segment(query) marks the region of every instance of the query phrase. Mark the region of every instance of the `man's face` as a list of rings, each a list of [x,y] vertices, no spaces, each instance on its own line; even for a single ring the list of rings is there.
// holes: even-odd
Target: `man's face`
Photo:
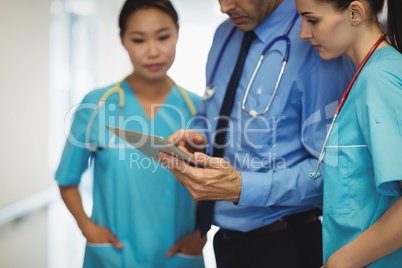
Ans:
[[[264,20],[276,9],[283,0],[219,0],[221,8],[221,12],[227,14],[230,18],[230,19],[236,26],[240,31],[247,31],[252,30],[261,25]]]

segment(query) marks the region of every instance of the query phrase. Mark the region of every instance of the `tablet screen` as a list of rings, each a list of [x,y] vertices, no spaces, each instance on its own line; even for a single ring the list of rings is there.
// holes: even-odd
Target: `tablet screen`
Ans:
[[[195,164],[195,162],[193,158],[173,144],[164,138],[162,137],[124,129],[106,126],[107,129],[120,138],[125,141],[133,147],[140,151],[144,154],[153,159],[157,161],[156,157],[159,152],[160,151],[176,157],[188,163]]]

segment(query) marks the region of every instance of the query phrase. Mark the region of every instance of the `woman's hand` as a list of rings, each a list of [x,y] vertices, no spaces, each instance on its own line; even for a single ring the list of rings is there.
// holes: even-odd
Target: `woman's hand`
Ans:
[[[196,231],[183,237],[176,242],[169,250],[166,254],[167,257],[173,257],[175,254],[180,253],[187,255],[194,256],[198,256],[202,255],[202,250],[207,240],[207,237],[205,236],[201,238],[200,232],[198,228]]]
[[[105,244],[103,243],[111,244],[117,249],[121,249],[123,248],[123,244],[119,241],[111,231],[106,228],[102,226],[97,225],[96,223],[91,220],[88,220],[81,228],[82,233],[87,240],[88,243],[99,244]]]
[[[88,243],[107,243],[112,244],[115,248],[119,249],[123,249],[123,245],[107,228],[98,225],[89,218],[84,211],[78,187],[78,185],[66,186],[59,186],[61,196],[67,207],[73,216],[76,220],[78,225],[81,230],[82,234],[86,237]]]
[[[401,248],[402,246],[402,225],[400,224],[402,221],[402,197],[399,198],[376,222],[348,244],[341,248],[331,255],[327,262],[323,267],[326,268],[333,268],[340,267],[345,268],[354,267],[364,267],[373,262]]]

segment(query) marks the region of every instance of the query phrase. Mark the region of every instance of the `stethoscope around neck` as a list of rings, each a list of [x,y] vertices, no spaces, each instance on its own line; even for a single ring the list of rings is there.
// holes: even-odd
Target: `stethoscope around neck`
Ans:
[[[289,58],[290,50],[290,40],[288,36],[289,33],[293,27],[298,17],[298,13],[296,12],[291,21],[284,34],[277,37],[270,41],[265,47],[262,51],[260,58],[254,70],[251,78],[246,89],[246,91],[242,101],[242,110],[247,113],[254,117],[262,116],[268,111],[275,96],[280,83],[287,63]],[[267,53],[273,45],[277,42],[282,40],[286,42],[286,49],[285,54],[282,59],[282,66],[276,82],[274,90],[270,99],[266,107],[262,112],[258,112],[254,109],[250,111],[246,109],[245,105],[252,85],[257,74],[259,70],[263,60]],[[212,71],[212,73],[209,80],[205,91],[203,97],[204,101],[210,99],[215,93],[215,87],[213,83],[220,62],[223,54],[228,44],[236,29],[236,27],[234,27],[229,34],[224,43],[221,49]]]
[[[92,126],[97,115],[98,115],[101,108],[106,102],[110,95],[118,93],[119,97],[119,110],[117,127],[119,128],[121,126],[123,118],[123,111],[125,103],[125,97],[124,92],[122,88],[122,84],[129,76],[120,81],[112,88],[106,91],[106,93],[102,96],[91,115],[91,116],[88,122],[85,137],[85,146],[89,151],[94,152],[102,150],[107,148],[111,148],[115,141],[117,135],[113,135],[109,142],[106,146],[101,147],[97,146],[93,146],[90,141],[90,137]],[[188,109],[193,117],[196,113],[196,109],[192,101],[184,89],[173,81],[170,77],[167,78],[172,81],[172,82],[178,89],[187,105]]]
[[[386,33],[384,33],[377,41],[370,50],[360,64],[354,75],[347,88],[343,94],[341,99],[338,105],[333,118],[320,152],[316,166],[314,172],[310,173],[309,177],[315,180],[316,179],[321,176],[321,174],[318,170],[321,163],[322,162],[325,155],[325,147],[335,122],[351,90],[359,74],[366,63],[377,48],[384,39],[386,35]]]

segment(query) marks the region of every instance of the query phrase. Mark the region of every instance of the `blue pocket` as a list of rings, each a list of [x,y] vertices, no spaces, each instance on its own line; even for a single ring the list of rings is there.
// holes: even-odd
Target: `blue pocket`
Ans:
[[[325,157],[324,188],[324,213],[332,215],[343,215],[351,213],[349,185],[349,169],[348,167],[349,163],[339,147],[331,148],[327,147]]]
[[[110,244],[93,244],[87,243],[86,248],[83,267],[86,268],[118,268],[122,267],[122,251],[115,248]]]
[[[179,253],[167,261],[166,264],[165,268],[204,268],[205,266],[204,264],[203,255],[196,256],[192,256]]]

